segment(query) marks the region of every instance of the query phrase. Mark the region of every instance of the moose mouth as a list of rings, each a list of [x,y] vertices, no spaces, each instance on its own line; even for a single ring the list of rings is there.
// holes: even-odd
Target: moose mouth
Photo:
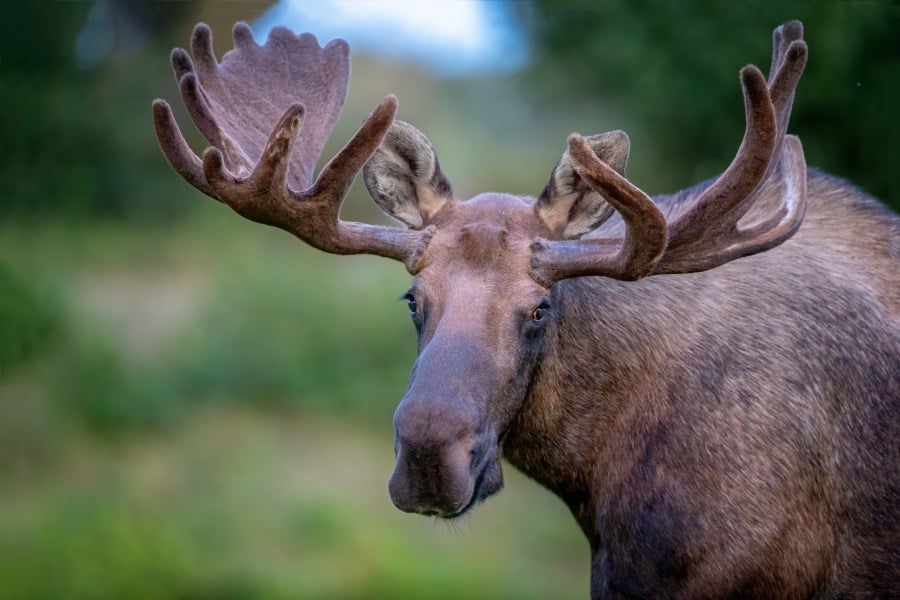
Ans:
[[[446,520],[451,520],[462,516],[477,504],[501,490],[503,485],[502,472],[499,461],[496,456],[496,447],[485,453],[478,464],[473,487],[473,492],[468,502],[460,509],[452,513],[440,513],[436,511],[430,511],[424,514],[431,516],[437,516]]]

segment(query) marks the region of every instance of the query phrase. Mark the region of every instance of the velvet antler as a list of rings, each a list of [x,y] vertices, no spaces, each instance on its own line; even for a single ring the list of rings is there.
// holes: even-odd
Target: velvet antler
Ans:
[[[747,66],[740,71],[745,106],[746,126],[743,140],[733,161],[723,174],[692,201],[689,207],[667,225],[662,214],[649,198],[632,185],[619,173],[594,156],[585,138],[574,134],[569,141],[569,151],[577,174],[618,209],[626,224],[626,234],[620,238],[584,238],[576,240],[536,241],[533,246],[532,266],[535,278],[547,285],[564,278],[585,275],[600,275],[627,280],[653,274],[694,272],[709,269],[734,259],[764,251],[789,239],[801,225],[806,205],[806,167],[800,140],[786,134],[794,91],[805,66],[808,48],[802,38],[802,24],[792,20],[774,31],[772,71],[767,81],[755,66]],[[739,228],[738,222],[760,198],[762,185],[771,177],[781,177],[781,195],[777,208],[761,222],[748,228]]]
[[[257,45],[247,24],[239,23],[233,28],[234,46],[218,63],[213,53],[211,32],[204,23],[196,26],[191,41],[192,58],[182,49],[173,50],[171,60],[189,115],[212,146],[204,152],[202,161],[189,147],[178,127],[168,103],[161,99],[153,102],[153,118],[160,146],[175,170],[197,189],[227,204],[246,218],[286,230],[319,249],[336,254],[371,253],[405,262],[410,269],[431,231],[410,231],[339,220],[340,207],[356,175],[377,148],[394,120],[397,99],[388,95],[376,108],[353,137],[313,180],[314,169],[346,97],[349,73],[349,48],[343,40],[333,40],[322,48],[311,34],[295,35],[285,28],[274,28],[264,46]]]

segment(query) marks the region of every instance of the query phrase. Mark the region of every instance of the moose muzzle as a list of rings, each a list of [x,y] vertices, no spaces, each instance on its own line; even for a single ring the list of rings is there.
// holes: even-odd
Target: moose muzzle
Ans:
[[[484,428],[477,418],[458,401],[441,403],[413,400],[408,397],[399,405],[394,418],[396,435],[395,442],[396,466],[389,483],[390,498],[396,507],[406,512],[450,518],[461,515],[474,504],[502,487],[502,474],[497,453],[496,436]]]

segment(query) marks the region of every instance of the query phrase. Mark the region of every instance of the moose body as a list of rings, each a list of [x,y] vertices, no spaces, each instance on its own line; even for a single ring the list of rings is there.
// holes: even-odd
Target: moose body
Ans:
[[[798,138],[786,134],[793,94],[807,57],[799,22],[777,28],[768,80],[753,66],[741,70],[747,125],[736,159],[719,178],[677,194],[650,199],[623,176],[630,143],[622,131],[585,138],[574,134],[539,198],[486,193],[465,202],[455,199],[427,137],[394,118],[396,99],[384,99],[346,146],[313,178],[313,167],[337,116],[347,85],[347,45],[337,41],[320,48],[313,37],[276,29],[264,47],[255,45],[246,24],[234,27],[235,49],[216,63],[208,28],[198,25],[191,43],[195,63],[182,49],[172,52],[173,66],[191,116],[213,145],[198,159],[186,144],[165,101],[153,103],[157,136],[173,167],[194,186],[253,220],[281,227],[327,253],[371,253],[402,261],[415,279],[406,297],[418,336],[418,354],[406,393],[394,414],[396,467],[388,486],[391,499],[401,510],[453,519],[502,488],[502,457],[564,499],[591,544],[593,598],[801,598],[900,597],[900,219],[849,184],[807,168]],[[343,198],[359,169],[378,206],[409,227],[405,230],[343,221],[338,215]]]
[[[559,313],[546,337],[528,396],[503,441],[504,458],[565,500],[591,544],[593,597],[685,597],[885,598],[900,596],[900,450],[900,364],[898,218],[847,183],[810,169],[807,214],[798,233],[776,249],[694,275],[664,275],[627,283],[599,277],[565,280],[555,286],[553,303]],[[690,190],[676,196],[653,198],[663,209],[694,193]]]

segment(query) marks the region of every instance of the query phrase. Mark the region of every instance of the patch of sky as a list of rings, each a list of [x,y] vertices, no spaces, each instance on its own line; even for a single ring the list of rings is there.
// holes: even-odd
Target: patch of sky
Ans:
[[[296,32],[312,32],[322,44],[334,38],[342,38],[349,42],[353,50],[394,60],[415,61],[443,76],[458,76],[481,73],[513,71],[524,65],[528,56],[527,44],[503,3],[456,0],[282,0],[252,25],[257,41],[263,43],[272,27],[282,25]]]

